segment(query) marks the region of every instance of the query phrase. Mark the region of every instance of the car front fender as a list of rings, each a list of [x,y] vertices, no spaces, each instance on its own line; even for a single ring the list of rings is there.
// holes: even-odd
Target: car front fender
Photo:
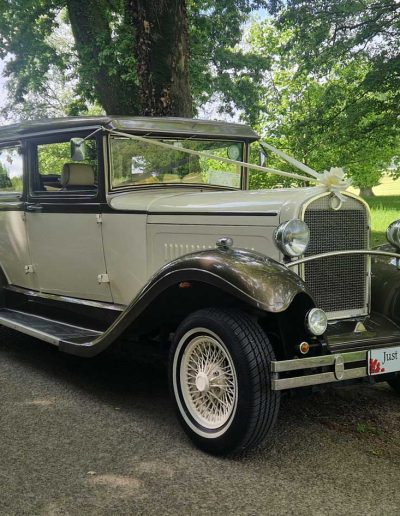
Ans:
[[[280,263],[257,252],[237,249],[216,249],[201,251],[185,255],[168,263],[158,270],[138,294],[102,336],[90,343],[75,345],[66,342],[60,343],[60,349],[67,352],[84,356],[93,356],[104,350],[136,320],[153,301],[171,286],[178,285],[182,282],[198,282],[218,288],[247,304],[262,311],[273,313],[283,312],[288,308],[297,294],[302,293],[307,294],[306,286],[300,277]]]
[[[240,249],[236,250],[231,249],[223,250],[218,249],[201,251],[183,256],[165,265],[152,278],[151,283],[170,283],[169,278],[176,282],[175,277],[182,277],[181,281],[199,281],[213,285],[235,295],[254,307],[264,311],[276,313],[286,310],[296,295],[301,292],[306,292],[305,284],[300,277],[278,262],[260,253]]]

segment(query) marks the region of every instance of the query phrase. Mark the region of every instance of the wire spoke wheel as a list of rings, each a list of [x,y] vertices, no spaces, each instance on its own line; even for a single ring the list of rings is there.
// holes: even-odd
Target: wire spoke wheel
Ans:
[[[170,351],[169,376],[171,393],[175,402],[178,416],[184,430],[195,444],[204,451],[218,455],[238,454],[249,448],[256,446],[268,435],[276,420],[279,408],[279,392],[271,390],[270,362],[275,359],[274,352],[266,334],[256,320],[240,310],[234,309],[204,308],[190,314],[181,323],[175,333]]]
[[[231,417],[235,409],[237,401],[237,381],[233,363],[228,351],[222,343],[211,335],[198,335],[189,342],[183,355],[180,368],[180,379],[184,401],[186,406],[194,420],[203,427],[210,430],[219,428],[227,423]]]

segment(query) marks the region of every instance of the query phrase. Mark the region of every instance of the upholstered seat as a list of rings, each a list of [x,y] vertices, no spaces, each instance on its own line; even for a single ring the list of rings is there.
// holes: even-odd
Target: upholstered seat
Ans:
[[[62,186],[62,190],[92,190],[97,188],[95,181],[95,173],[94,169],[91,165],[82,163],[64,163],[60,181]]]

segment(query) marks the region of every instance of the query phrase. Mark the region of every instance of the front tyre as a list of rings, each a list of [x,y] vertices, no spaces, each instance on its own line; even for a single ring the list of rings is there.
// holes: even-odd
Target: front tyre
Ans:
[[[260,443],[268,434],[275,423],[279,408],[280,397],[278,392],[271,390],[270,362],[275,359],[272,347],[266,335],[258,324],[245,313],[237,310],[219,309],[202,309],[188,316],[180,325],[175,335],[170,356],[170,384],[181,424],[194,443],[203,450],[215,454],[230,454],[239,453]]]

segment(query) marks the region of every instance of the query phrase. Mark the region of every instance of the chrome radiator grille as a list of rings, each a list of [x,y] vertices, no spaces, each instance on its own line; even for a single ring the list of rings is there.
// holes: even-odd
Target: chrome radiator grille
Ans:
[[[367,290],[368,258],[364,255],[356,255],[344,256],[339,255],[333,257],[312,261],[304,264],[304,279],[317,305],[329,313],[342,316],[360,313],[366,311],[367,301]],[[304,216],[304,220],[310,228],[310,243],[305,256],[310,256],[327,252],[346,250],[368,249],[368,215],[365,206],[356,199],[348,197],[339,210],[335,211],[330,206],[330,195],[311,201],[307,207]]]

